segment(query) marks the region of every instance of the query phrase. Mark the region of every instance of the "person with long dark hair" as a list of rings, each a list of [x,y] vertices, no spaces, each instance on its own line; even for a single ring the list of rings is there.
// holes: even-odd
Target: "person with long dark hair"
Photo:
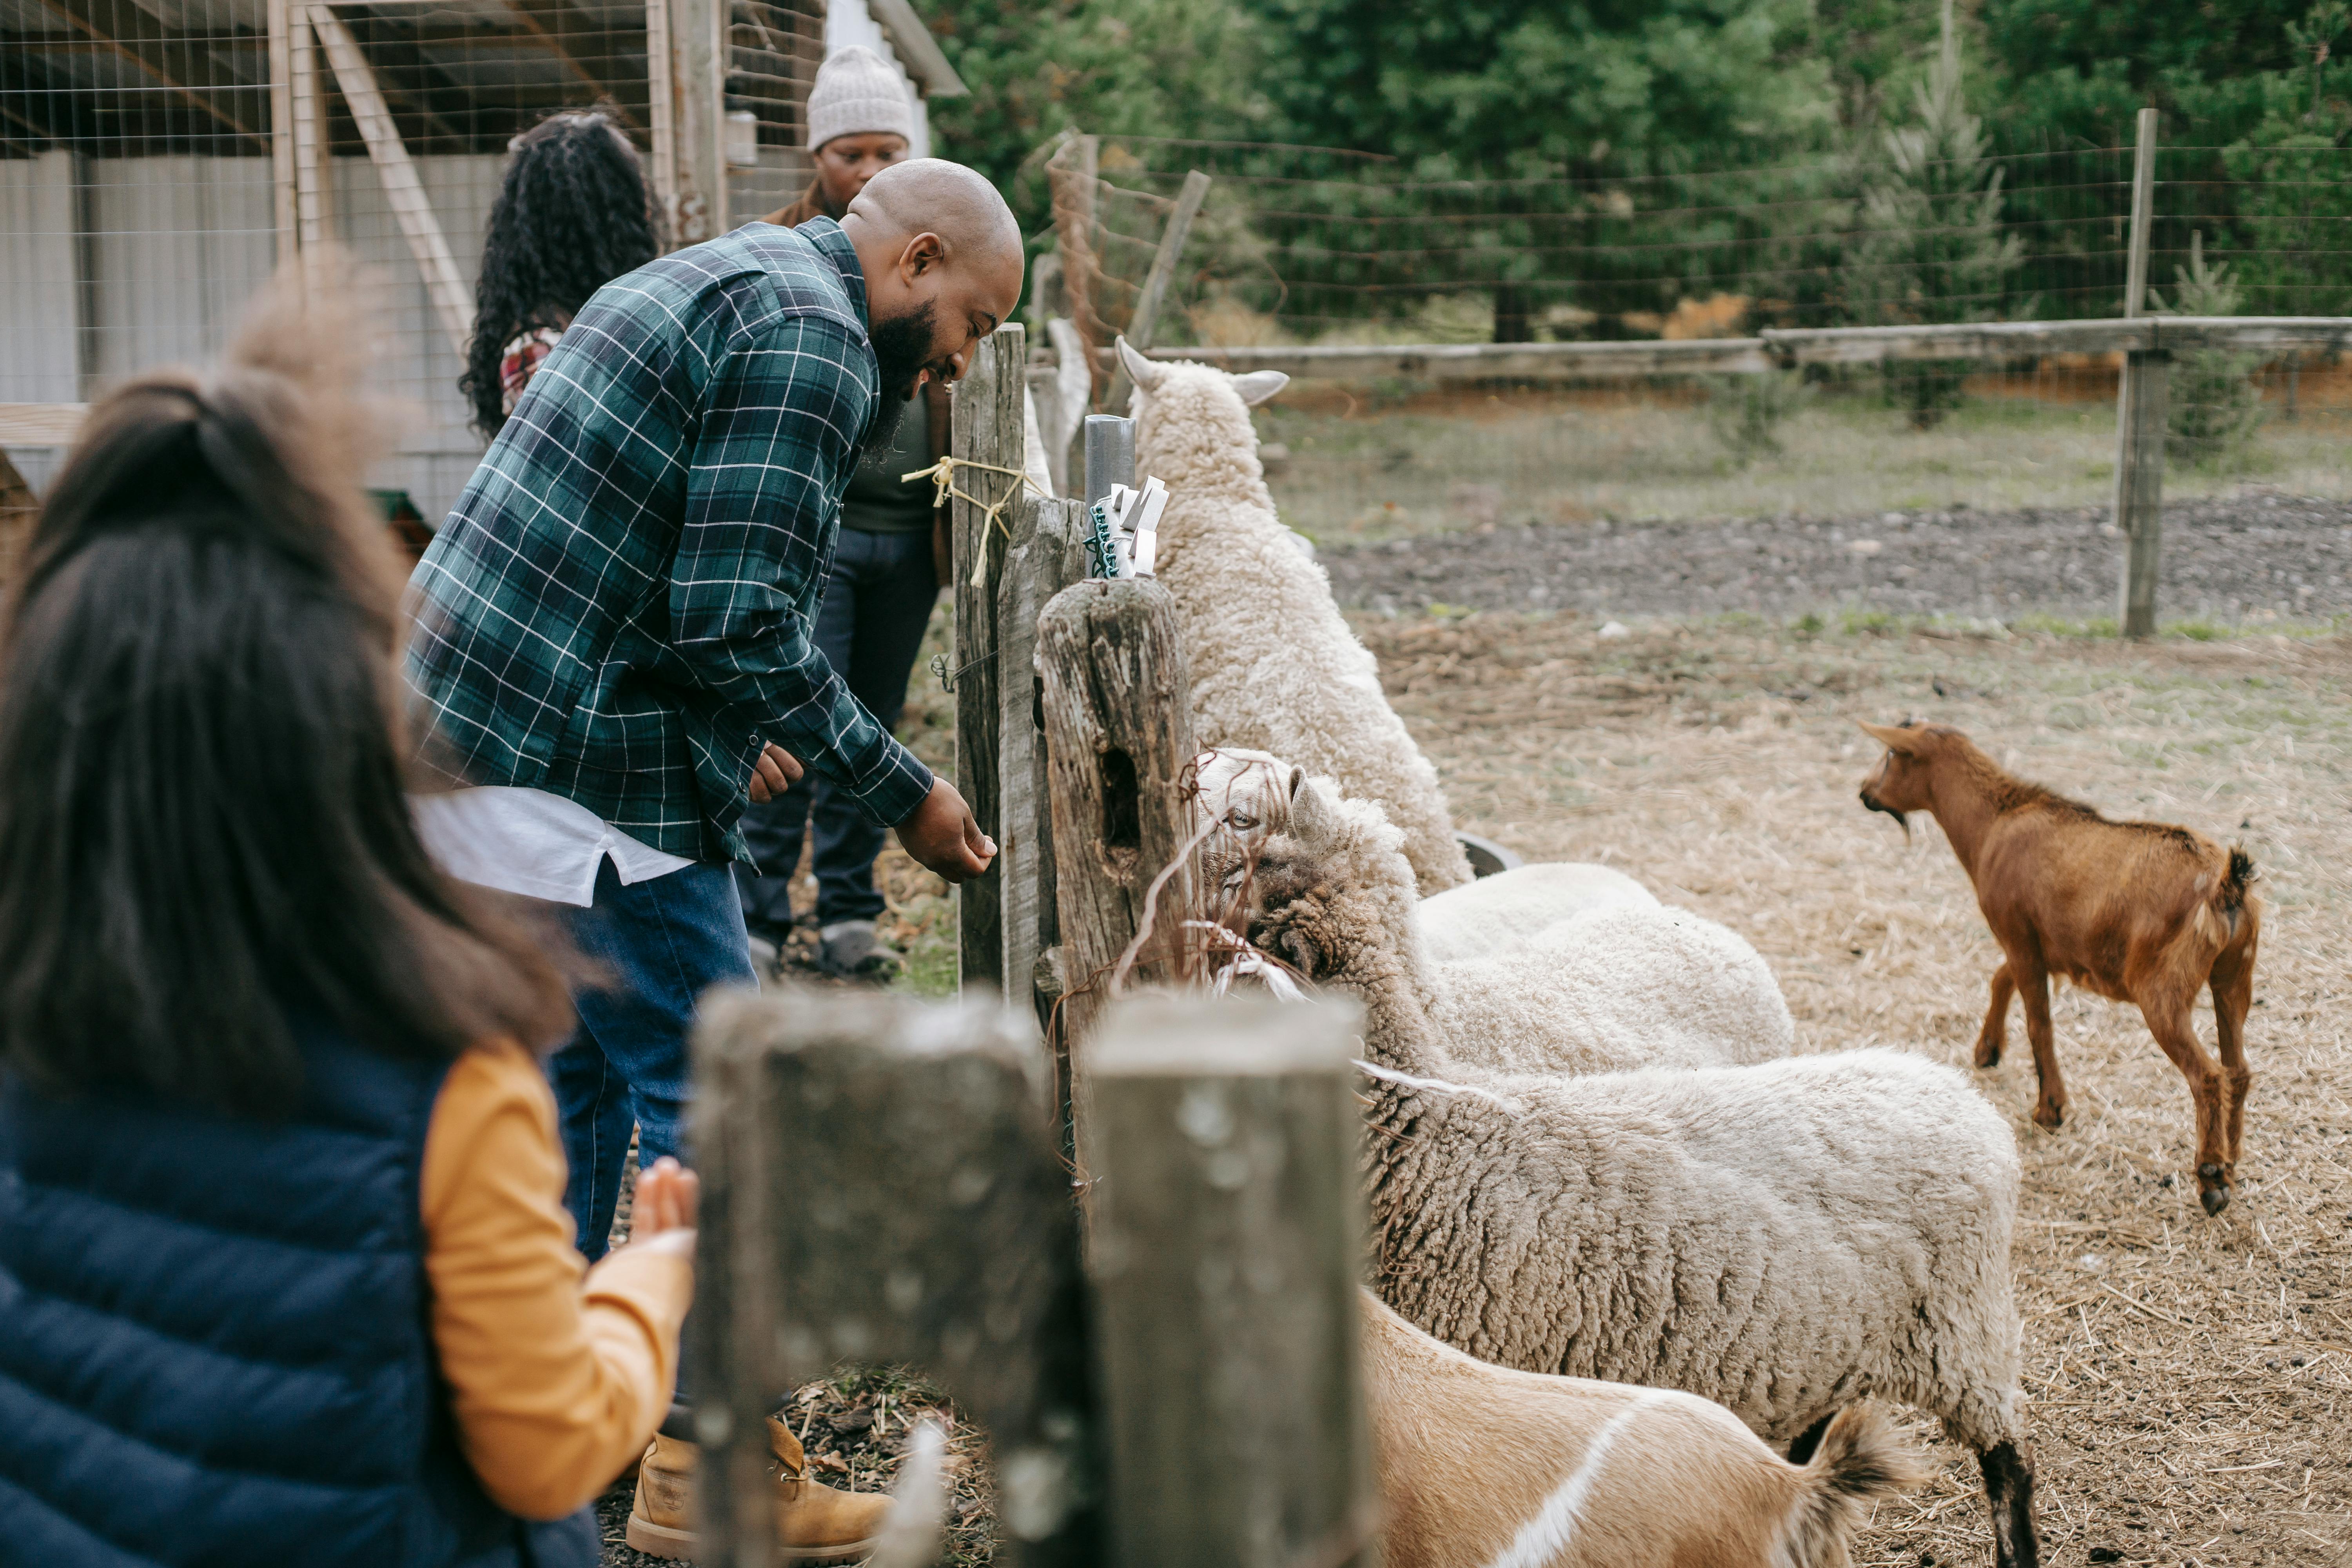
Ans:
[[[589,110],[559,111],[511,141],[511,156],[489,216],[477,291],[476,319],[459,388],[473,409],[473,426],[486,438],[497,436],[532,374],[589,298],[605,283],[656,258],[661,248],[641,159],[606,111]]]
[[[348,308],[316,277],[257,313],[212,375],[148,374],[99,403],[40,515],[0,634],[0,1557],[72,1568],[136,1562],[589,1568],[600,1552],[589,1502],[646,1444],[667,1409],[692,1278],[694,1180],[669,1161],[640,1175],[633,1243],[581,1278],[550,1090],[537,1056],[572,1028],[566,975],[529,928],[437,868],[416,832],[397,651],[404,628],[393,548],[356,480],[380,420],[355,398]]]

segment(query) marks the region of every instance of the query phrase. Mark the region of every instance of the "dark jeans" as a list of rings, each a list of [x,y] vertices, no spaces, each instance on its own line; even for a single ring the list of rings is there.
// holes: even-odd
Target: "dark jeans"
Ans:
[[[561,907],[564,921],[582,953],[606,972],[608,986],[575,993],[580,1028],[549,1063],[569,1173],[565,1202],[578,1226],[580,1249],[592,1262],[605,1253],[634,1124],[642,1164],[683,1152],[680,1146],[689,1085],[688,1037],[699,996],[712,985],[755,984],[730,866],[705,863],[625,887],[608,858],[600,868],[592,908]]]
[[[901,713],[913,665],[938,592],[928,532],[875,533],[843,529],[815,626],[815,644],[855,696],[887,728],[894,728]],[[814,864],[819,923],[874,919],[886,906],[871,875],[887,831],[869,821],[851,800],[809,768],[781,799],[746,808],[740,826],[761,876],[739,869],[744,919],[751,931],[782,945],[793,922],[788,889],[810,818],[814,820]]]

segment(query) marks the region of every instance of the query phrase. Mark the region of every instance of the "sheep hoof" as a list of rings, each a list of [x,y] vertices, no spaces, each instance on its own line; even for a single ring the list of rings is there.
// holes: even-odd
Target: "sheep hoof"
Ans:
[[[2198,1168],[2200,1180],[2200,1201],[2208,1216],[2218,1215],[2229,1204],[2231,1194],[2231,1187],[2220,1166],[2208,1163]]]

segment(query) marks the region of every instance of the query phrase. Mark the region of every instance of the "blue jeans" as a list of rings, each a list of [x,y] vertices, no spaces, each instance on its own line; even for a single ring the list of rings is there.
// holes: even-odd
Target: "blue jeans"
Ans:
[[[744,928],[730,866],[703,863],[625,887],[608,858],[600,866],[592,907],[561,909],[571,936],[586,958],[604,970],[608,984],[575,994],[580,1027],[548,1064],[569,1171],[565,1204],[576,1222],[580,1249],[592,1262],[605,1253],[634,1123],[642,1163],[679,1154],[686,1105],[690,1091],[688,1037],[699,996],[713,984],[754,984]]]
[[[908,681],[938,590],[928,532],[877,533],[843,529],[814,632],[815,644],[855,696],[886,729],[894,728],[903,710]],[[814,858],[819,924],[876,918],[886,906],[873,881],[873,864],[886,843],[887,829],[868,820],[856,805],[810,767],[781,799],[747,808],[739,825],[761,875],[739,870],[744,919],[751,931],[781,945],[793,925],[789,887],[811,816],[814,822]]]

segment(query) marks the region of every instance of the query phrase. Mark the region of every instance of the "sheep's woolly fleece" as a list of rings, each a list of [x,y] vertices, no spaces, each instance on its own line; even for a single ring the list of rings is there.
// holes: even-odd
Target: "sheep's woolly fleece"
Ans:
[[[1157,388],[1136,391],[1137,473],[1160,478],[1171,492],[1160,526],[1156,574],[1173,596],[1191,677],[1194,730],[1201,744],[1271,750],[1341,781],[1348,793],[1378,801],[1405,831],[1407,853],[1423,892],[1436,892],[1471,879],[1436,773],[1387,702],[1371,654],[1359,642],[1337,609],[1324,570],[1299,552],[1276,515],[1258,458],[1246,404],[1227,374],[1198,363],[1146,362]]]
[[[1674,1387],[1719,1401],[1766,1438],[1787,1438],[1856,1400],[1877,1394],[1937,1414],[1954,1438],[1979,1449],[2020,1438],[2021,1329],[2009,1266],[2020,1176],[2009,1126],[1953,1068],[1888,1049],[1693,1071],[1648,1070],[1574,1077],[1497,1073],[1454,1061],[1392,934],[1397,928],[1394,833],[1366,802],[1328,800],[1311,785],[1293,804],[1290,832],[1269,840],[1254,879],[1252,934],[1314,974],[1355,991],[1367,1004],[1370,1191],[1381,1293],[1409,1321],[1476,1357],[1527,1370]]]
[[[1603,867],[1538,865],[1509,871],[1415,902],[1409,866],[1396,857],[1376,856],[1364,862],[1319,868],[1328,879],[1391,879],[1393,897],[1381,905],[1402,921],[1388,935],[1455,1059],[1517,1071],[1600,1072],[1647,1067],[1729,1066],[1779,1059],[1795,1047],[1794,1021],[1770,969],[1749,944],[1732,931],[1684,910],[1664,907],[1633,879]],[[1288,823],[1295,801],[1310,791],[1325,803],[1337,798],[1337,784],[1262,752],[1223,748],[1197,758],[1198,813],[1223,828],[1210,837],[1211,886],[1232,868],[1245,868],[1251,849]],[[1468,956],[1432,963],[1431,949]]]

